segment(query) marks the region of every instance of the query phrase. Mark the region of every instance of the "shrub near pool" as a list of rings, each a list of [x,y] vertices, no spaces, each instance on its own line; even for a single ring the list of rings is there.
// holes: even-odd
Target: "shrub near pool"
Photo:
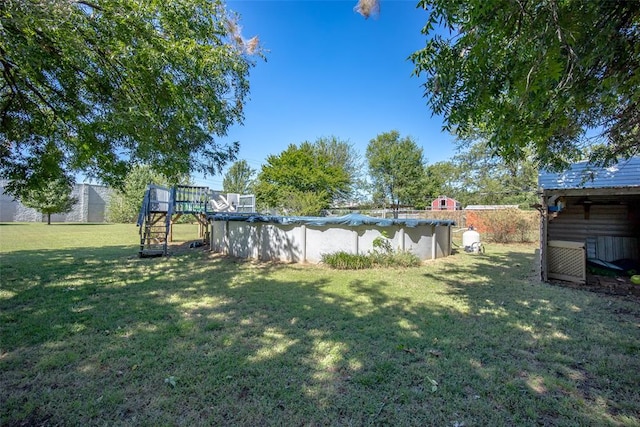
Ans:
[[[367,255],[357,254],[353,254],[342,251],[333,253],[322,255],[322,262],[332,268],[346,270],[354,270],[370,268],[372,267],[372,259]]]
[[[357,270],[378,267],[416,267],[421,265],[420,259],[416,256],[408,252],[402,252],[386,253],[374,252],[367,254],[353,254],[341,251],[336,253],[326,254],[322,255],[322,262],[334,269],[349,270]]]

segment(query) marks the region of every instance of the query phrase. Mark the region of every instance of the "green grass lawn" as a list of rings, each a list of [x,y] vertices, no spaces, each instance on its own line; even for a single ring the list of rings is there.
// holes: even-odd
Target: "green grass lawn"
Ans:
[[[0,224],[0,425],[259,425],[574,426],[640,425],[640,304],[636,301],[539,283],[534,274],[534,245],[487,245],[485,255],[460,253],[411,269],[383,269],[363,271],[333,271],[321,266],[264,264],[227,259],[199,249],[184,250],[166,258],[137,259],[137,230],[134,225]],[[182,224],[174,235],[189,238],[192,229]]]

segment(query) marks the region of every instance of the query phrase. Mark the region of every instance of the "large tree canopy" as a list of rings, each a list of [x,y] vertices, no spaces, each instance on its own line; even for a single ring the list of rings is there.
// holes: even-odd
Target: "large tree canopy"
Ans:
[[[422,0],[418,3],[430,13],[423,32],[429,37],[425,47],[411,56],[417,73],[426,75],[426,96],[434,113],[444,115],[446,127],[464,137],[481,135],[486,138],[492,150],[507,159],[516,159],[531,149],[542,165],[559,168],[572,161],[586,157],[594,163],[605,164],[620,156],[624,157],[638,153],[640,144],[640,1],[550,0]]]
[[[349,189],[350,183],[350,177],[343,164],[332,157],[323,149],[323,145],[304,142],[299,147],[292,144],[278,156],[272,155],[267,158],[267,162],[260,171],[255,188],[258,203],[267,208],[278,208],[289,214],[307,215],[318,215],[322,209],[328,208],[335,199]]]
[[[74,1],[62,0],[0,1],[0,174],[13,181],[8,190],[15,195],[42,182],[42,175],[59,175],[61,171],[41,170],[37,167],[48,145],[54,144],[63,156],[58,166],[63,173],[82,171],[112,185],[120,184],[131,164],[143,162],[171,178],[193,171],[216,173],[229,160],[235,158],[238,144],[222,145],[215,138],[225,135],[230,124],[242,121],[242,107],[248,91],[248,73],[252,63],[249,55],[256,46],[257,38],[246,42],[238,32],[235,19],[220,0],[117,0]]]

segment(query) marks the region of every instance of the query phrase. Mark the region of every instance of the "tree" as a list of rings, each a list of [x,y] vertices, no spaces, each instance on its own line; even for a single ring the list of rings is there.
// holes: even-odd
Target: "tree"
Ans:
[[[278,156],[272,155],[268,157],[259,174],[256,185],[256,199],[260,205],[269,208],[279,208],[288,213],[303,215],[318,215],[322,209],[328,208],[334,198],[348,189],[349,179],[347,172],[341,167],[337,165],[326,155],[319,153],[312,144],[305,142],[299,146],[292,144]]]
[[[71,211],[78,200],[77,198],[72,196],[73,187],[73,183],[63,177],[59,177],[51,180],[46,183],[39,189],[31,189],[23,194],[20,200],[25,206],[35,209],[42,213],[47,215],[47,224],[51,225],[51,215],[58,213],[67,213]]]
[[[595,164],[605,164],[640,152],[640,104],[637,97],[640,84],[640,1],[541,0],[504,2],[497,0],[420,0],[419,5],[428,11],[429,17],[423,32],[428,38],[426,46],[412,55],[416,74],[426,75],[425,94],[434,113],[445,115],[445,128],[465,138],[481,136],[486,139],[492,152],[510,161],[529,153],[544,166],[560,168],[585,156]]]
[[[180,180],[171,180],[148,165],[136,165],[130,170],[125,179],[123,187],[115,192],[111,197],[107,209],[107,217],[110,222],[123,223],[131,223],[136,221],[140,210],[145,192],[149,183],[167,187],[171,187],[177,184],[188,184],[188,178],[184,178]]]
[[[426,191],[427,200],[430,202],[439,196],[443,195],[458,199],[460,201],[457,197],[458,191],[457,185],[458,175],[458,168],[454,165],[452,161],[441,161],[427,166],[425,171],[427,184]]]
[[[249,87],[247,80],[253,52],[259,55],[257,38],[245,41],[239,33],[235,15],[228,13],[221,0],[166,1],[156,0],[88,1],[31,0],[0,2],[0,175],[12,181],[6,190],[15,195],[29,188],[36,188],[49,172],[37,167],[48,144],[56,144],[64,154],[57,168],[68,173],[82,171],[110,185],[121,185],[127,172],[134,164],[145,163],[169,177],[177,177],[193,171],[216,174],[227,161],[235,159],[238,144],[221,145],[216,138],[225,135],[230,125],[243,121],[242,109]]]
[[[382,199],[392,207],[395,219],[398,215],[398,209],[401,204],[412,205],[424,202],[424,187],[425,183],[423,151],[410,137],[400,138],[399,131],[394,131],[383,133],[370,141],[367,147],[366,156],[374,190],[374,199]]]
[[[444,195],[454,198],[464,206],[471,204],[498,205],[518,205],[523,208],[528,208],[537,201],[536,191],[538,170],[531,154],[516,161],[507,161],[493,155],[491,149],[486,141],[477,140],[475,141],[459,141],[456,155],[449,160],[436,163],[427,167],[427,180],[430,190],[429,197],[430,201],[438,195]]]
[[[448,195],[456,199],[464,205],[474,204],[489,205],[512,204],[527,208],[538,200],[536,195],[538,171],[532,155],[523,155],[519,160],[506,160],[492,155],[492,150],[487,141],[479,140],[475,141],[460,141],[458,152],[451,160],[451,176],[448,184],[451,191]]]
[[[312,191],[302,191],[295,189],[289,189],[282,193],[284,202],[280,205],[286,212],[294,215],[309,216],[316,216],[321,214],[322,210],[328,208],[326,193],[322,191],[318,192]]]
[[[353,145],[334,136],[318,138],[312,145],[314,150],[318,156],[325,156],[328,160],[329,164],[346,172],[348,183],[344,190],[334,195],[332,203],[346,202],[356,197],[357,189],[363,185],[362,171],[363,167],[360,156]]]
[[[223,179],[223,191],[228,193],[249,194],[253,192],[252,188],[254,184],[254,178],[256,170],[250,167],[246,160],[241,160],[234,163],[228,170]]]

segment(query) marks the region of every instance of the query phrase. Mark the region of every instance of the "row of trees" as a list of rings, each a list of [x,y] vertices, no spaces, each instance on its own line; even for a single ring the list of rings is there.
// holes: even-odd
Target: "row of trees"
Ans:
[[[10,179],[6,192],[26,200],[31,190],[44,189],[48,182],[63,182],[78,171],[121,189],[127,174],[136,164],[147,164],[172,179],[199,171],[214,174],[236,159],[238,144],[220,145],[219,140],[233,124],[243,121],[243,108],[249,88],[248,74],[260,49],[256,37],[246,41],[240,33],[236,16],[228,11],[222,0],[162,1],[100,1],[35,0],[0,2],[0,177]],[[424,78],[425,95],[433,113],[444,115],[445,129],[459,137],[468,158],[476,149],[502,158],[496,161],[506,177],[527,176],[522,160],[532,158],[535,165],[560,168],[583,158],[602,165],[640,152],[640,49],[640,1],[539,0],[507,2],[496,0],[418,0],[429,16],[423,29],[426,45],[411,56],[417,76]],[[277,174],[279,156],[273,157],[259,180],[266,204],[293,200],[312,206],[311,194],[319,207],[345,194],[350,175],[332,177],[326,182],[290,182]],[[466,169],[462,158],[452,164],[441,164],[424,173],[436,180],[456,168],[455,179],[441,183],[462,196],[485,178],[475,169]],[[375,195],[385,194],[395,204],[410,202],[416,195],[387,173],[383,161],[376,168],[367,155]],[[286,157],[311,160],[318,169],[337,167],[318,154],[318,146],[293,147]],[[378,12],[378,0],[359,0],[356,10],[367,17]],[[277,180],[285,180],[286,195],[272,189]],[[511,178],[504,194],[526,187],[521,182],[511,189]]]
[[[255,193],[260,210],[275,210],[286,214],[315,215],[330,207],[354,203],[389,208],[396,212],[402,206],[424,209],[433,198],[444,194],[457,199],[464,204],[515,204],[526,207],[535,201],[537,170],[532,161],[525,158],[510,163],[493,156],[489,146],[485,141],[461,142],[457,154],[451,160],[428,165],[422,150],[411,137],[402,137],[396,130],[380,134],[370,141],[367,147],[364,160],[349,142],[332,137],[290,146],[279,155],[271,155],[258,173],[243,160],[234,163],[224,177],[223,190],[227,192]]]
[[[525,159],[509,163],[491,155],[491,149],[486,142],[461,142],[457,154],[450,160],[428,165],[421,149],[411,137],[401,137],[398,131],[390,131],[379,135],[370,141],[367,147],[364,161],[352,145],[335,137],[321,138],[312,143],[304,142],[299,145],[291,145],[279,155],[270,155],[258,174],[245,160],[235,161],[223,178],[223,192],[244,194],[256,193],[259,210],[271,210],[294,215],[317,215],[331,207],[356,203],[360,206],[383,207],[391,208],[397,215],[398,208],[405,206],[422,209],[434,198],[443,194],[455,198],[463,204],[515,204],[526,207],[535,201],[536,169],[533,162]],[[122,188],[114,193],[108,206],[107,219],[113,222],[135,222],[147,183],[169,186],[189,183],[189,178],[171,179],[147,165],[138,165],[129,172]],[[72,182],[60,178],[48,182],[42,189],[26,191],[22,199],[24,204],[48,215],[49,222],[52,213],[64,213],[71,210],[76,201],[72,194]]]
[[[447,161],[428,164],[421,147],[410,137],[403,137],[396,130],[380,134],[370,141],[363,157],[349,142],[332,136],[290,145],[280,154],[269,156],[259,171],[252,168],[244,159],[233,163],[223,177],[223,191],[229,193],[256,194],[259,211],[272,211],[293,215],[317,215],[332,207],[356,204],[365,207],[385,207],[396,212],[402,207],[425,208],[436,196],[445,195],[455,198],[463,204],[515,204],[525,208],[536,201],[535,193],[537,173],[534,163],[526,158],[510,163],[492,155],[489,145],[483,141],[460,141],[456,156]],[[129,222],[135,221],[146,186],[151,182],[160,185],[190,184],[188,177],[170,179],[149,166],[137,165],[126,177],[123,188],[114,193],[108,207],[108,221]]]

